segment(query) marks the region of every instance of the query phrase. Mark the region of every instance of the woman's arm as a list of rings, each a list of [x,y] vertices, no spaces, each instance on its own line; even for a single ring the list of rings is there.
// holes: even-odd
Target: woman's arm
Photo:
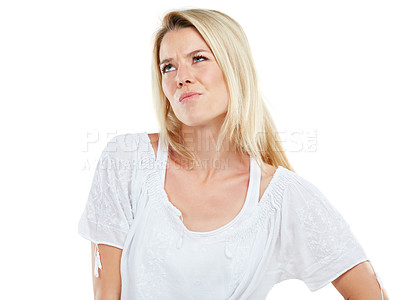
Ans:
[[[121,261],[122,249],[107,245],[103,244],[98,244],[98,250],[100,254],[101,264],[102,268],[98,270],[99,277],[93,275],[93,282],[94,300],[120,300],[121,290],[120,262]],[[91,241],[92,263],[92,274],[94,274],[95,262],[95,252],[96,244]]]
[[[382,288],[383,297],[382,299],[381,288],[374,271],[369,261],[364,262],[359,264],[346,272],[333,281],[332,283],[342,296],[347,300],[389,300],[386,291]]]

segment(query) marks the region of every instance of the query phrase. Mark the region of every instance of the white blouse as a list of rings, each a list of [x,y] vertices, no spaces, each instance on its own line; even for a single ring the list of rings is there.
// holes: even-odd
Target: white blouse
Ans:
[[[119,135],[111,139],[103,151],[97,165],[86,206],[79,222],[78,233],[96,244],[106,244],[123,249],[121,260],[121,300],[136,299],[253,299],[264,299],[275,284],[288,279],[298,279],[303,281],[312,292],[325,286],[345,272],[368,258],[346,222],[318,188],[297,174],[279,165],[259,202],[261,170],[254,158],[250,158],[250,179],[245,202],[239,214],[227,224],[215,230],[207,232],[195,232],[187,229],[181,219],[182,213],[168,199],[164,186],[168,150],[159,142],[156,157],[147,132]],[[98,250],[95,261],[95,276],[102,265]]]

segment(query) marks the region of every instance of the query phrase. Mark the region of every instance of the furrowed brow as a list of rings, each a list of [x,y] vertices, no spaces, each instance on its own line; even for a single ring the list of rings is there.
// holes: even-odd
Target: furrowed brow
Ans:
[[[196,54],[200,52],[206,52],[210,53],[210,51],[203,49],[199,49],[195,50],[190,52],[191,53],[186,54],[186,57],[189,57]],[[173,60],[172,58],[169,58],[162,60],[159,65],[160,66],[165,63],[167,63],[171,61],[172,60]]]

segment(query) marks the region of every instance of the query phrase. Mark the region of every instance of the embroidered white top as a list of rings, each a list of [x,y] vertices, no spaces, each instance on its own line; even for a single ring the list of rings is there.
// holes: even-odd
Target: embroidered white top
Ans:
[[[148,134],[144,132],[119,135],[111,139],[103,151],[97,165],[86,206],[79,222],[78,234],[97,244],[106,244],[123,249],[121,260],[121,300],[136,299],[264,299],[275,284],[288,279],[298,279],[303,281],[312,292],[323,287],[351,268],[368,259],[363,249],[353,234],[348,224],[317,187],[299,175],[281,166],[277,168],[267,188],[258,203],[261,173],[261,169],[252,157],[250,161],[250,181],[245,202],[239,214],[227,224],[215,230],[207,232],[194,232],[187,229],[181,219],[182,213],[169,201],[164,188],[165,172],[168,152],[159,141],[157,156],[154,152]],[[98,251],[96,257],[95,276],[101,266],[100,257]]]

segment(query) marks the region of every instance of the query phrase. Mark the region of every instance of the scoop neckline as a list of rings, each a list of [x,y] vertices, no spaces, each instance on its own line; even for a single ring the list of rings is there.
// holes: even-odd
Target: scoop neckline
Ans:
[[[189,230],[180,218],[182,216],[182,212],[170,201],[165,189],[166,168],[168,157],[168,144],[166,149],[164,149],[158,138],[158,143],[157,152],[156,154],[152,146],[150,138],[147,132],[145,132],[152,151],[155,162],[161,165],[160,186],[157,186],[160,190],[163,197],[162,202],[173,211],[177,218],[176,220],[180,225],[183,231],[192,236],[197,236],[202,237],[211,236],[227,230],[240,220],[242,215],[246,212],[251,200],[250,196],[254,194],[255,183],[258,182],[261,184],[261,180],[256,181],[256,169],[258,166],[256,160],[250,155],[250,176],[247,189],[246,196],[244,203],[238,214],[230,221],[226,224],[214,230],[201,232]],[[278,166],[273,175],[271,180],[259,201],[259,191],[257,194],[255,206],[257,207],[265,196],[271,189],[271,185],[275,180],[280,166]],[[260,187],[258,186],[258,192]]]

